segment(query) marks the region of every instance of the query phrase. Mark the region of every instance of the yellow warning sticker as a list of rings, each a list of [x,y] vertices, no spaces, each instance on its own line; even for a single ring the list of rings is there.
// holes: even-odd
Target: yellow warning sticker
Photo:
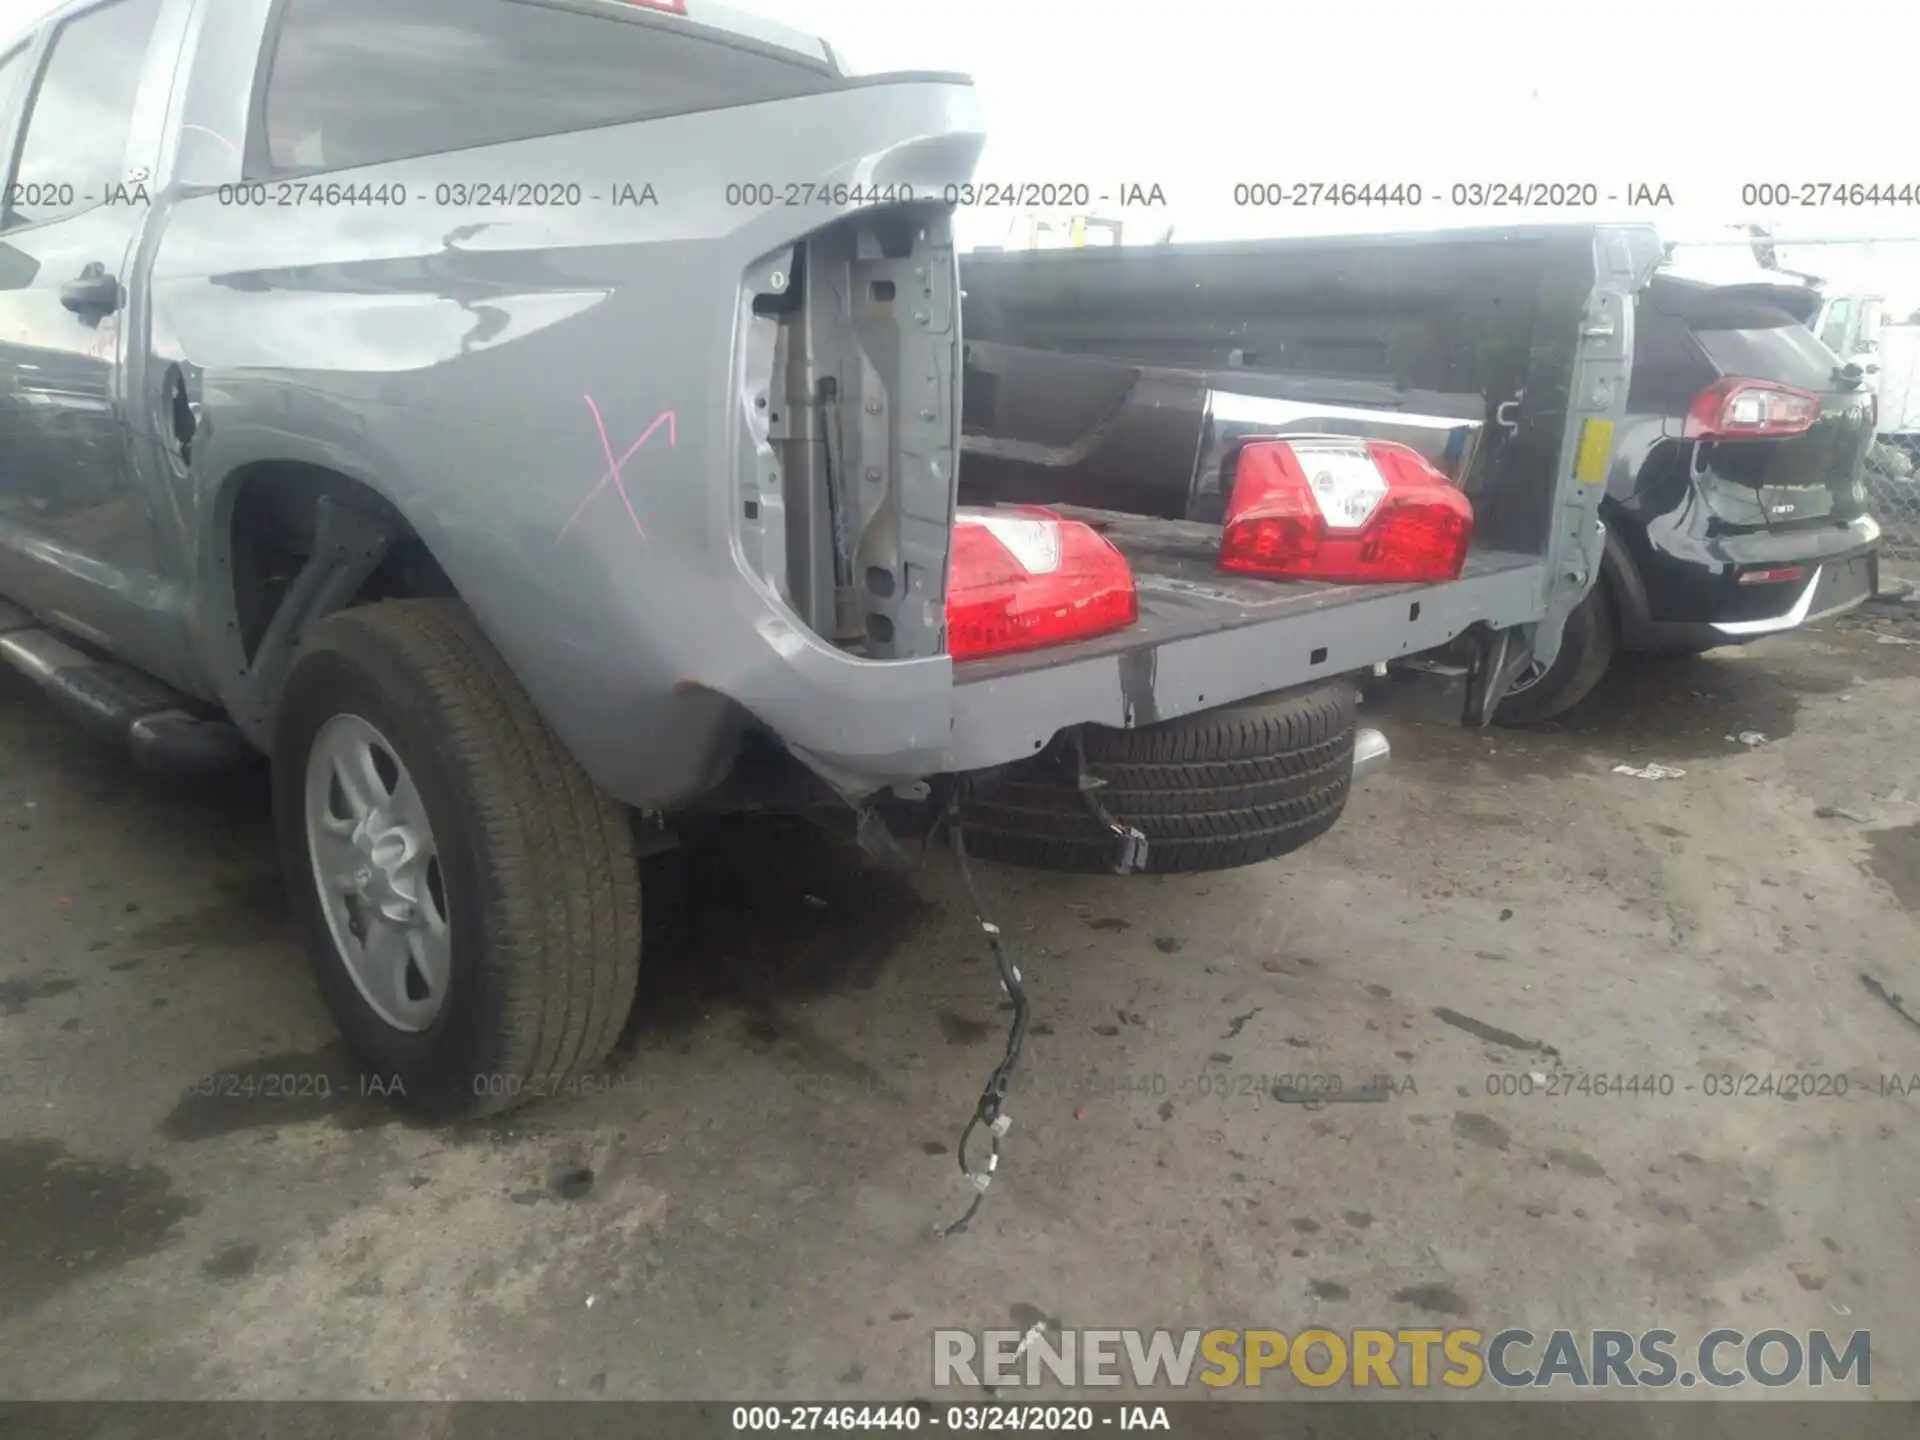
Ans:
[[[1583,424],[1581,437],[1576,456],[1575,477],[1584,483],[1599,484],[1606,480],[1615,428],[1613,421],[1588,418]]]

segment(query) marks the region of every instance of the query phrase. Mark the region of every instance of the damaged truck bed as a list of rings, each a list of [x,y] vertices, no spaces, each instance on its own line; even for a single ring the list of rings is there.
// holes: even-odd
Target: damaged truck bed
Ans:
[[[1139,726],[1442,647],[1477,624],[1500,630],[1538,622],[1544,590],[1543,564],[1537,557],[1483,548],[1471,553],[1461,579],[1446,584],[1344,585],[1310,581],[1279,582],[1222,573],[1216,566],[1221,527],[1061,505],[1058,513],[1090,522],[1110,539],[1131,564],[1139,593],[1140,621],[1127,630],[1052,649],[962,663],[955,666],[955,769],[974,769],[1026,741],[1043,743],[1066,725],[1085,722],[1118,727]],[[991,747],[969,750],[970,737],[989,731],[996,737]]]
[[[847,74],[828,44],[710,0],[656,7],[562,0],[141,0],[107,7],[68,0],[29,28],[8,183],[72,116],[41,101],[108,63],[120,107],[75,203],[8,232],[18,271],[0,309],[0,659],[144,764],[179,772],[271,756],[279,858],[320,989],[349,1043],[412,1107],[439,1115],[497,1110],[560,1088],[602,1061],[629,1018],[640,968],[640,852],[702,812],[776,809],[831,817],[886,854],[900,806],[984,857],[1057,869],[1184,872],[1258,863],[1324,834],[1382,749],[1357,720],[1355,673],[1447,644],[1464,649],[1474,719],[1528,654],[1545,657],[1599,564],[1596,506],[1631,357],[1631,301],[1660,252],[1651,230],[1611,228],[1008,255],[956,256],[952,211],[985,140],[965,76]],[[1443,583],[1349,585],[1228,577],[1219,568],[1229,478],[1311,452],[1317,469],[1284,479],[1324,533],[1334,506],[1379,491],[1336,543],[1356,548],[1433,523]],[[137,170],[151,205],[89,201]],[[645,193],[588,200],[645,159]],[[1360,455],[1345,502],[1317,488]],[[353,205],[325,224],[299,194]]]
[[[1484,724],[1506,681],[1534,656],[1551,660],[1564,619],[1585,592],[1600,562],[1598,502],[1632,353],[1632,295],[1647,281],[1661,251],[1647,226],[1567,226],[1402,236],[1317,238],[1230,245],[976,253],[962,258],[965,407],[962,501],[1040,503],[1096,524],[1131,562],[1140,596],[1137,626],[1071,646],[956,665],[952,767],[998,764],[1078,721],[1135,727],[1456,645],[1469,671],[1466,720]],[[1474,503],[1475,541],[1459,579],[1437,585],[1338,585],[1229,576],[1218,568],[1219,524],[1235,457],[1250,440],[1300,434],[1363,436],[1409,444],[1452,478]]]

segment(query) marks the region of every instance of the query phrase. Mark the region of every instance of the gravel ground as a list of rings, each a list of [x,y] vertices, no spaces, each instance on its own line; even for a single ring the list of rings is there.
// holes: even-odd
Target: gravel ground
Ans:
[[[1330,837],[1290,860],[1208,878],[1059,878],[983,867],[983,885],[1028,970],[1036,1019],[1003,1177],[970,1235],[929,1238],[966,1200],[952,1146],[1003,1039],[996,984],[943,856],[909,881],[860,867],[828,842],[772,824],[723,828],[652,864],[642,1001],[607,1083],[477,1129],[413,1129],[361,1094],[306,975],[273,865],[262,776],[192,786],[145,777],[68,730],[18,683],[0,689],[0,1397],[904,1397],[927,1392],[933,1327],[995,1328],[1038,1313],[1077,1326],[1476,1325],[1871,1329],[1876,1395],[1920,1397],[1920,1156],[1906,1078],[1920,1076],[1920,1032],[1860,979],[1920,996],[1920,623],[1880,612],[1733,653],[1624,666],[1577,722],[1529,734],[1460,732],[1399,685],[1378,712],[1396,757]],[[1386,1102],[1309,1108],[1269,1098],[1276,1076],[1391,1078]],[[1844,1075],[1847,1097],[1708,1096],[1706,1075]],[[1656,1077],[1641,1094],[1499,1095],[1503,1078],[1549,1072]],[[1687,773],[1655,782],[1612,770],[1653,760]]]

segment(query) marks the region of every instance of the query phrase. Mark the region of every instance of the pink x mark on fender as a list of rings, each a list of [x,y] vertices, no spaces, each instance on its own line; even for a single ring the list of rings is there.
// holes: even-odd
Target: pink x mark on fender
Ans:
[[[662,412],[618,459],[614,457],[602,414],[591,394],[582,396],[592,414],[608,468],[599,480],[585,495],[559,532],[557,539],[563,539],[591,502],[610,484],[616,488],[635,529],[644,541],[647,537],[626,489],[622,473],[623,467],[664,424],[667,430],[669,446],[677,445],[675,413],[671,411]]]

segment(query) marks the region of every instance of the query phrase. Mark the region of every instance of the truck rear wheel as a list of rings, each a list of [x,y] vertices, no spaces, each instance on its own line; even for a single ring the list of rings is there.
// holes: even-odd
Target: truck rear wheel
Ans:
[[[1082,732],[1088,772],[1105,783],[1097,796],[1116,819],[1148,837],[1148,872],[1188,873],[1246,866],[1289,853],[1330,830],[1344,809],[1352,781],[1357,695],[1351,682],[1337,681],[1274,694],[1133,730],[1088,725]],[[1112,868],[1115,839],[1089,814],[1074,784],[1069,759],[1058,740],[1046,753],[1013,767],[970,799],[961,816],[969,849],[984,858],[1046,870],[1096,872]]]
[[[402,600],[353,609],[325,620],[303,646],[279,707],[273,747],[275,814],[281,857],[319,985],[345,1037],[395,1101],[438,1118],[490,1113],[566,1089],[610,1050],[631,1008],[638,972],[641,897],[629,812],[592,784],[543,724],[519,685],[459,602]]]

